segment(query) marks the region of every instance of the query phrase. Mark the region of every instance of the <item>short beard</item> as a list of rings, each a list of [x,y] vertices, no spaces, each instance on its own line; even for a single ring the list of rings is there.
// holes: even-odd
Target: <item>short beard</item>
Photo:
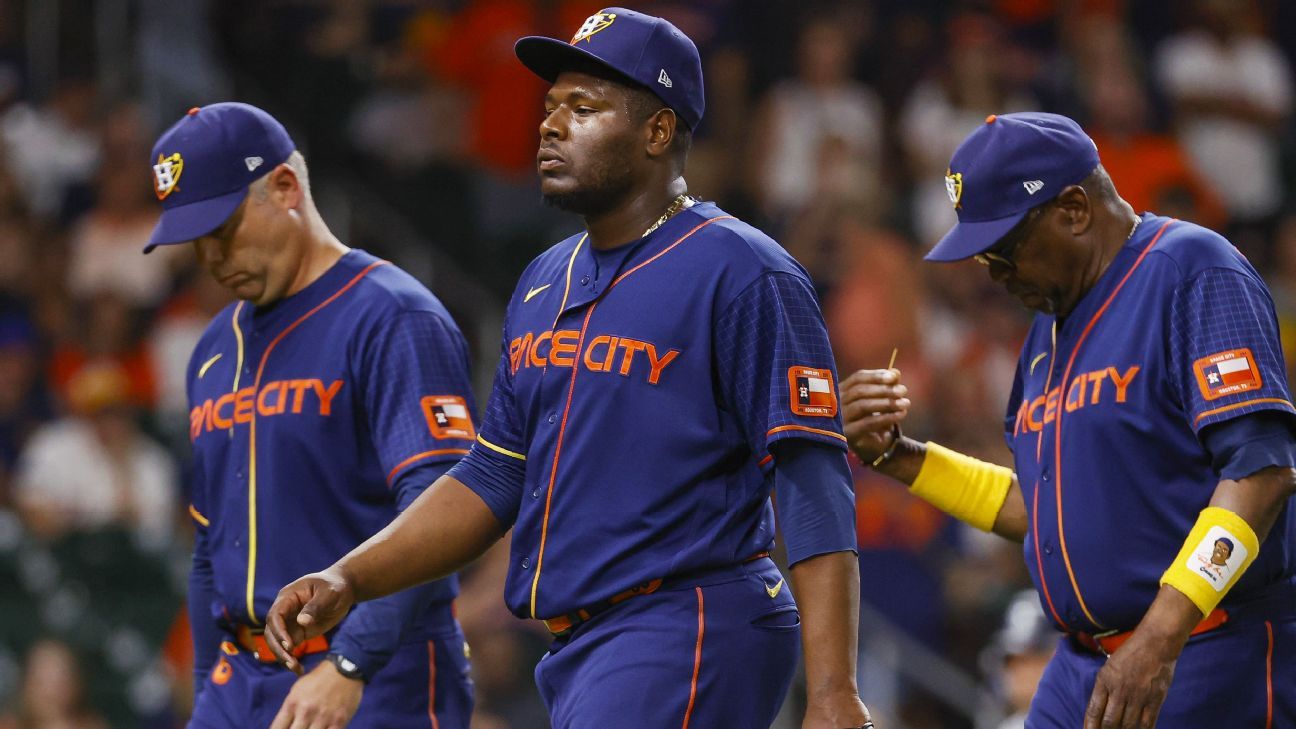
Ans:
[[[542,201],[547,206],[589,218],[597,217],[613,210],[624,201],[634,187],[632,167],[626,160],[630,151],[621,152],[609,151],[603,154],[604,163],[590,170],[589,182],[574,190],[551,194],[542,194]]]

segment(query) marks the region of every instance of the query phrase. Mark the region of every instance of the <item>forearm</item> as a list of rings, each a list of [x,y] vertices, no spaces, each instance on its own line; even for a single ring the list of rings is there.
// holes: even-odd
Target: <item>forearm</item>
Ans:
[[[375,599],[431,580],[445,577],[473,561],[501,537],[504,531],[499,522],[478,495],[452,476],[442,476],[390,524],[336,563],[333,567],[344,576],[359,601]]]
[[[853,552],[835,552],[806,559],[792,566],[791,575],[802,622],[802,637],[806,674],[808,699],[812,706],[818,699],[846,692],[857,694],[856,672],[858,644],[859,602],[859,576],[858,559]]]
[[[921,472],[927,456],[927,445],[903,436],[892,455],[876,468],[877,471],[897,480],[911,487]],[[1016,542],[1022,542],[1027,534],[1029,522],[1023,495],[1015,473],[1007,494],[995,517],[991,532]],[[951,483],[949,488],[960,488],[962,484]]]

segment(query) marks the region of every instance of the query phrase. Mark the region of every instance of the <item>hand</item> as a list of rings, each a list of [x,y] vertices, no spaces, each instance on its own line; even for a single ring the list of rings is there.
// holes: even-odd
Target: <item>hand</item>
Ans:
[[[362,681],[342,676],[331,662],[325,661],[309,673],[298,679],[294,684],[272,724],[270,729],[344,729],[354,715],[361,701],[364,685]]]
[[[1168,691],[1180,650],[1170,642],[1151,637],[1147,631],[1136,630],[1120,650],[1110,657],[1097,676],[1096,683],[1085,713],[1084,729],[1152,729]]]
[[[911,403],[907,396],[907,387],[900,383],[900,371],[895,369],[857,370],[841,383],[842,412],[844,431],[851,448],[866,465],[885,452],[895,438],[896,428],[905,417]]]
[[[346,615],[355,601],[352,586],[341,570],[331,567],[325,571],[305,576],[282,588],[266,617],[266,637],[268,646],[282,664],[299,675],[303,673],[302,665],[290,654],[294,647],[306,640],[324,633],[336,626]]]
[[[817,699],[812,697],[808,700],[808,705],[801,729],[853,729],[864,726],[871,721],[869,711],[854,691],[836,693],[832,695]]]

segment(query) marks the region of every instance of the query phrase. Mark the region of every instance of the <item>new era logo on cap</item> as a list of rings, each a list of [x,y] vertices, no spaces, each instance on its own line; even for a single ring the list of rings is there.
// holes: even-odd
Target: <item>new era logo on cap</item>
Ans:
[[[668,88],[672,88],[673,84],[670,78],[665,69],[662,69],[659,74],[658,79],[658,83]]]
[[[1029,112],[990,116],[962,142],[951,158],[945,184],[957,211],[958,222],[926,256],[927,261],[953,261],[965,259],[987,250],[1018,223],[1030,209],[1057,196],[1069,185],[1080,183],[1099,166],[1096,146],[1076,122],[1062,115]]]
[[[265,111],[247,104],[226,102],[193,109],[161,135],[152,150],[151,163],[156,193],[163,206],[163,212],[145,249],[146,253],[156,246],[192,241],[210,233],[224,223],[244,200],[250,184],[287,159],[296,147],[282,125]]]

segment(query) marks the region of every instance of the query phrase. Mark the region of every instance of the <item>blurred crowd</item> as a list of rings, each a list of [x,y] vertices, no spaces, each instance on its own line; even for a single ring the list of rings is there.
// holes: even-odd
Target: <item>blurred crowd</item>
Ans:
[[[411,270],[442,296],[473,342],[479,382],[490,382],[501,304],[530,258],[578,226],[578,221],[540,205],[533,159],[544,85],[515,61],[510,46],[522,34],[569,35],[599,4],[579,0],[0,0],[0,729],[179,728],[188,714],[190,653],[181,600],[191,534],[186,499],[187,419],[183,367],[207,320],[229,301],[182,247],[139,253],[158,214],[149,172],[152,139],[190,107],[230,98],[255,103],[283,119],[312,166],[322,213],[344,241],[398,261],[433,261]],[[973,264],[923,265],[920,257],[955,220],[942,181],[952,148],[989,114],[1038,109],[1073,115],[1090,132],[1121,195],[1135,207],[1195,221],[1226,233],[1267,278],[1278,307],[1288,362],[1296,361],[1296,123],[1292,114],[1296,5],[1275,0],[642,0],[628,5],[669,18],[699,44],[705,66],[707,109],[687,170],[691,190],[770,232],[804,264],[817,284],[841,371],[885,365],[894,350],[916,406],[907,431],[1004,464],[1003,410],[1027,316]],[[1016,548],[969,531],[856,464],[859,542],[865,618],[861,628],[863,695],[888,728],[1015,727],[1051,648]],[[504,544],[468,572],[457,608],[472,645],[481,729],[545,727],[530,671],[546,645],[544,630],[511,618],[501,603]]]

